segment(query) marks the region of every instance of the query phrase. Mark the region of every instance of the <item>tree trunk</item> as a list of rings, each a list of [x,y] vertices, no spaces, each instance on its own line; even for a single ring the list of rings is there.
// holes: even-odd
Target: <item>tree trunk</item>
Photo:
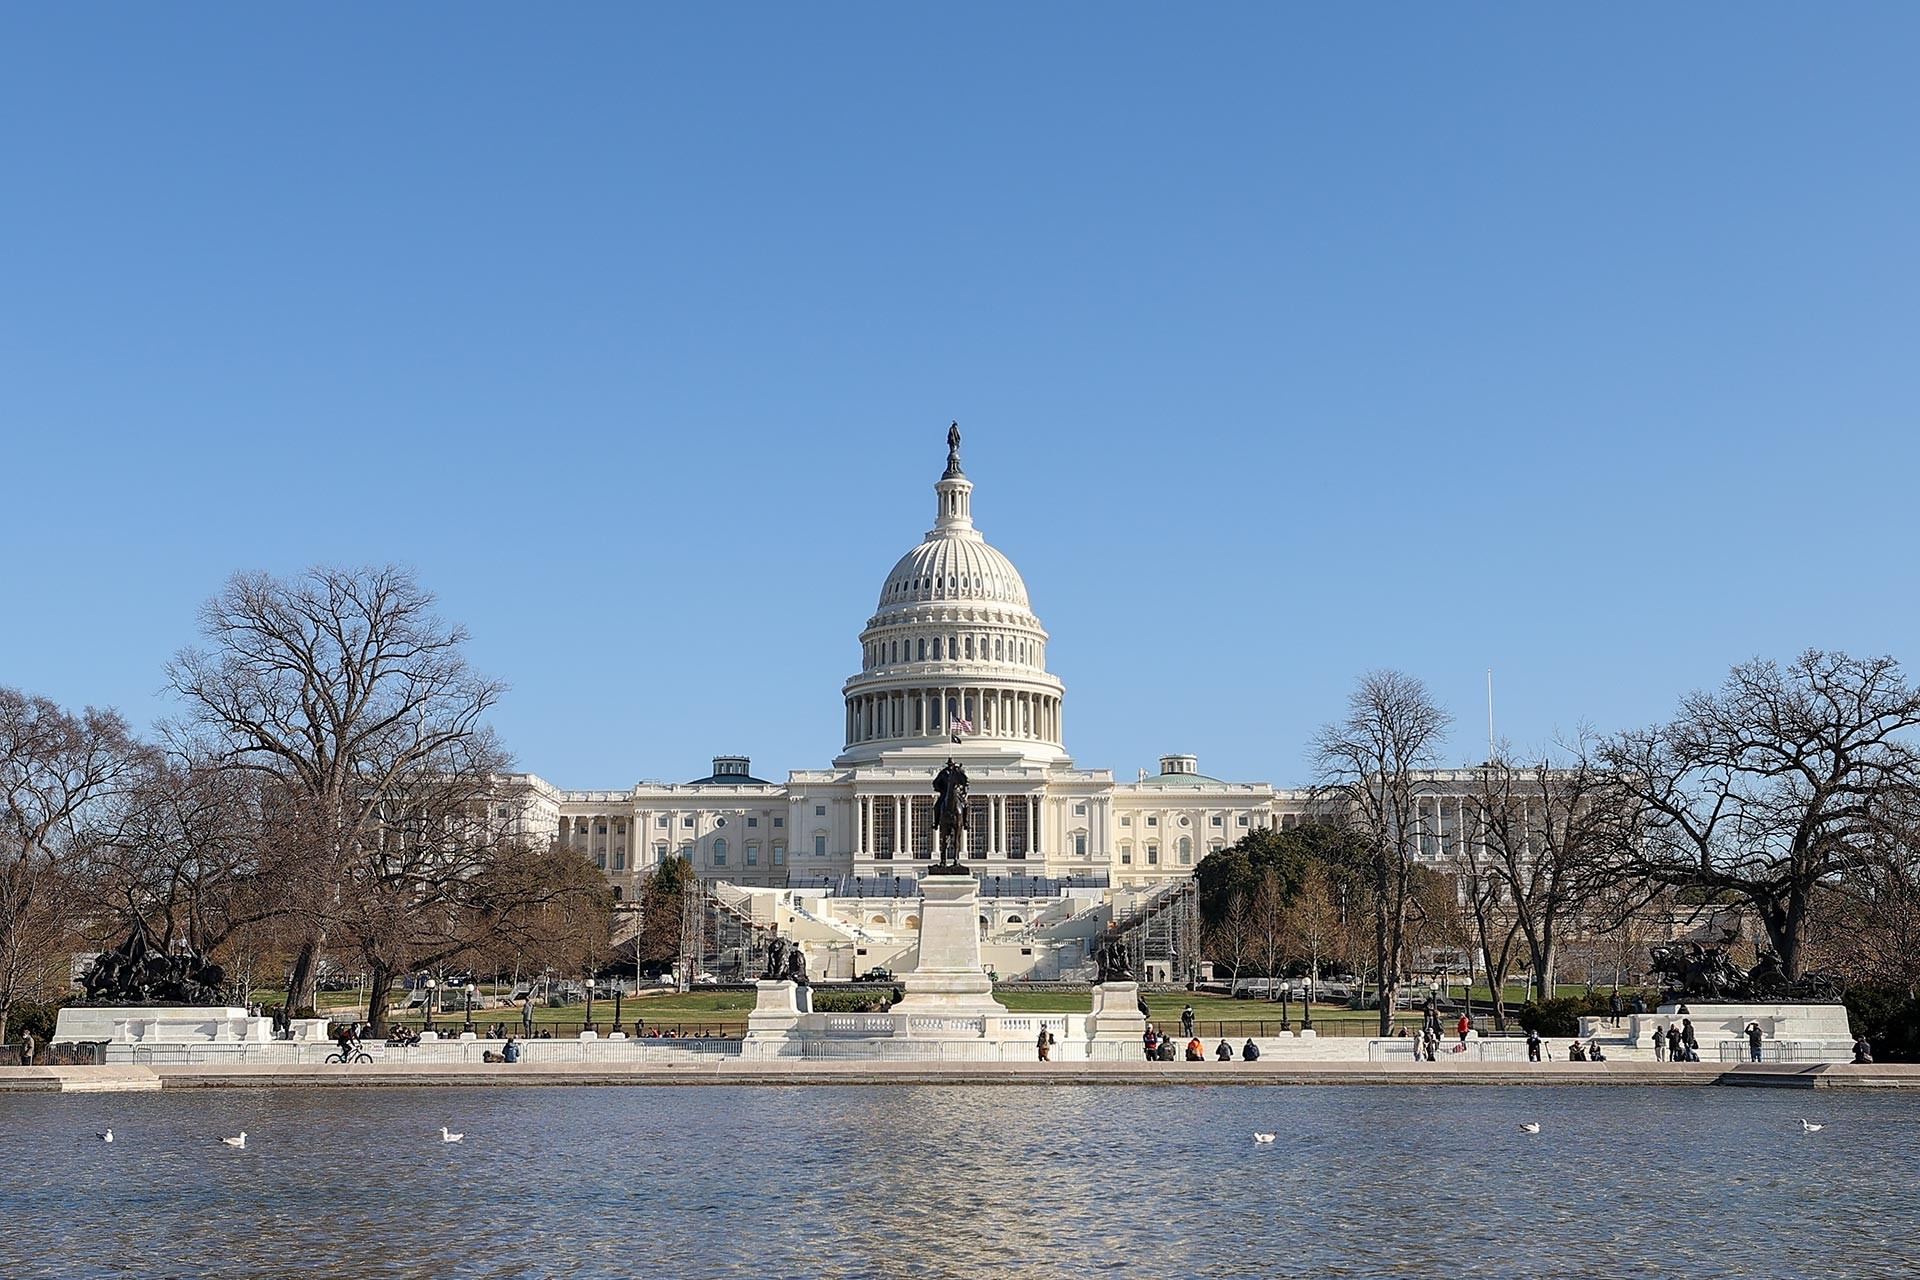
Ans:
[[[324,941],[324,932],[317,927],[301,945],[295,956],[288,987],[288,1009],[312,1008],[318,1011],[317,990],[317,965],[320,949]]]
[[[371,971],[368,999],[368,1020],[371,1025],[371,1037],[378,1039],[385,1038],[388,1028],[387,1024],[390,1006],[392,972],[383,966],[376,964]]]

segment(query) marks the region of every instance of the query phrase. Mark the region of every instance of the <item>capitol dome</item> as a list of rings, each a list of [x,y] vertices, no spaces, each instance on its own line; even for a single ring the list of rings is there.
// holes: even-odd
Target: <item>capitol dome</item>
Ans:
[[[847,711],[845,763],[873,760],[891,749],[977,739],[1030,756],[1060,756],[1060,682],[1045,669],[1046,632],[1031,609],[1026,583],[1011,561],[974,528],[971,516],[972,484],[960,466],[958,427],[949,431],[947,467],[936,484],[936,522],[921,542],[898,560],[885,579],[875,611],[861,635],[863,669],[845,684]]]

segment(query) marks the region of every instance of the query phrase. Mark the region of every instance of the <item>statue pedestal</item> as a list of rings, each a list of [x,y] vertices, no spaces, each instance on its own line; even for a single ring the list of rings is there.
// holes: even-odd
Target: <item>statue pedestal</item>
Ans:
[[[974,1017],[1006,1015],[1007,1009],[992,998],[993,985],[981,961],[977,882],[971,874],[949,875],[931,874],[920,878],[921,898],[919,949],[914,970],[902,977],[903,998],[891,1011],[905,1015]]]
[[[1757,1021],[1763,1033],[1763,1053],[1765,1061],[1851,1062],[1852,1038],[1846,1006],[1838,1004],[1709,1003],[1689,1001],[1683,1014],[1679,1004],[1662,1005],[1654,1014],[1625,1014],[1617,1025],[1608,1017],[1581,1018],[1581,1035],[1599,1038],[1603,1044],[1624,1042],[1628,1047],[1650,1051],[1653,1035],[1691,1019],[1703,1061],[1746,1061],[1748,1057],[1745,1026]]]
[[[267,1044],[272,1042],[272,1023],[269,1017],[250,1015],[245,1008],[201,1006],[98,1006],[60,1008],[53,1039],[58,1043],[103,1041],[113,1045]]]
[[[1138,1011],[1139,985],[1131,981],[1109,981],[1092,987],[1092,1009],[1088,1024],[1089,1040],[1094,1041],[1127,1041],[1137,1049],[1142,1041],[1147,1019]]]

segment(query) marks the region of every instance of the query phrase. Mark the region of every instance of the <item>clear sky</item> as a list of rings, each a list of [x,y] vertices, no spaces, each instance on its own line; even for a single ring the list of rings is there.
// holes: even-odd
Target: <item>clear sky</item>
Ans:
[[[472,661],[513,686],[496,720],[523,767],[574,788],[701,776],[714,752],[749,752],[761,777],[825,765],[840,746],[840,690],[887,569],[930,527],[948,420],[961,421],[977,523],[1023,572],[1067,690],[1068,749],[1123,778],[1177,749],[1233,780],[1307,781],[1307,741],[1367,667],[1393,666],[1424,678],[1458,717],[1449,763],[1484,755],[1484,670],[1495,668],[1501,734],[1521,744],[1652,721],[1739,659],[1821,646],[1915,658],[1916,392],[1920,392],[1920,8],[1910,6],[369,5],[9,6],[0,17],[0,683],[154,719],[167,656],[194,639],[194,610],[234,569],[393,561],[411,565],[472,634]]]

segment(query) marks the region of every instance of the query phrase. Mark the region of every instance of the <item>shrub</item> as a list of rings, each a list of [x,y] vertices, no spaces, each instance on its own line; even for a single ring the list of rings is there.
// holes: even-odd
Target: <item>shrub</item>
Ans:
[[[52,1043],[60,1004],[54,1002],[34,1001],[16,1001],[12,1007],[8,1028],[8,1037],[17,1043],[23,1034],[31,1033],[39,1044],[46,1045]]]
[[[1871,1044],[1875,1060],[1881,1062],[1920,1062],[1920,999],[1914,999],[1906,989],[1863,985],[1848,987],[1843,998],[1853,1033],[1865,1035]]]
[[[1570,1037],[1579,1033],[1579,1018],[1610,1016],[1611,1008],[1609,995],[1597,994],[1558,998],[1542,1001],[1530,1001],[1520,1007],[1514,1015],[1523,1029],[1537,1032],[1544,1037]]]

